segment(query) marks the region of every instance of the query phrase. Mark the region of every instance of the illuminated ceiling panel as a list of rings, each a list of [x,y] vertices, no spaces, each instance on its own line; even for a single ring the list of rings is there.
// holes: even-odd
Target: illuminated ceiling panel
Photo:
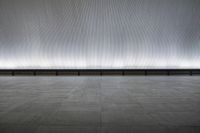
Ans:
[[[200,68],[200,0],[0,0],[0,69],[141,69],[178,68]]]

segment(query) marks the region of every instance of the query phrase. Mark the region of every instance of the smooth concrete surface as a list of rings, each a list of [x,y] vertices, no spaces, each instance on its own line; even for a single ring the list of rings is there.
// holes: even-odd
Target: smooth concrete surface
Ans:
[[[141,76],[137,77],[119,76],[104,76],[58,77],[19,77],[0,77],[0,133],[200,133],[200,77],[192,76]]]

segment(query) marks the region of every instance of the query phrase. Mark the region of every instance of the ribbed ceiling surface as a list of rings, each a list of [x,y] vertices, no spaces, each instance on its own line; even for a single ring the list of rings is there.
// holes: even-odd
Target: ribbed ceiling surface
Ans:
[[[0,0],[0,69],[141,69],[157,69],[164,68],[168,69],[173,68],[200,68],[200,0]]]

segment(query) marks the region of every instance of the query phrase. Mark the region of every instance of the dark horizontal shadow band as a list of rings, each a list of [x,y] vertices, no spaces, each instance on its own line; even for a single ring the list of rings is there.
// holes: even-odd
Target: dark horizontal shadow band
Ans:
[[[60,70],[54,69],[49,70],[45,69],[26,69],[22,70],[0,70],[0,75],[5,76],[5,75],[10,76],[44,76],[70,76],[75,75],[73,76],[90,75],[100,76],[113,75],[136,75],[146,76],[151,75],[164,75],[168,76],[173,75],[186,75],[190,76],[195,75],[200,75],[200,69],[89,69],[84,70],[78,69],[64,69]]]

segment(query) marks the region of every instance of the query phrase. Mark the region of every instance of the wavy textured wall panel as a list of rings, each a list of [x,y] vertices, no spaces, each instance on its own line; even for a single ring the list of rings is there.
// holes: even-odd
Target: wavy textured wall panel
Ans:
[[[200,68],[200,0],[0,0],[0,69],[141,69],[157,69],[164,68],[168,69],[173,68],[177,69],[182,68]]]

